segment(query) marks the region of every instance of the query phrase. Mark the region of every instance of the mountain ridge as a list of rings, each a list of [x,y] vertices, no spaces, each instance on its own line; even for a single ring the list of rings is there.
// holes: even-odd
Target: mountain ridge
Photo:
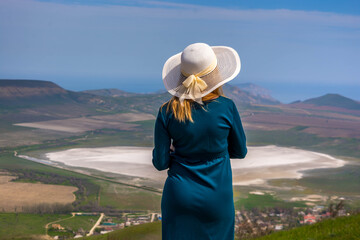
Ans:
[[[255,84],[251,83],[241,83],[239,84],[234,84],[234,86],[235,86],[255,97],[262,99],[262,102],[270,104],[280,104],[281,102],[273,97],[272,98],[270,90],[267,89]]]
[[[289,107],[318,111],[340,112],[353,115],[360,116],[360,102],[357,101],[338,94],[329,93],[321,96],[307,99],[303,101],[299,100],[288,104]]]
[[[329,93],[322,96],[308,99],[303,101],[302,103],[308,104],[312,104],[318,106],[329,106],[343,108],[354,110],[360,110],[360,103],[352,99],[346,97],[339,94],[333,93]]]
[[[54,101],[65,102],[105,104],[113,98],[119,98],[121,99],[130,97],[132,99],[138,97],[142,99],[147,97],[156,98],[157,94],[162,99],[170,99],[172,96],[166,91],[150,93],[141,93],[127,92],[120,89],[113,88],[109,89],[100,89],[80,91],[71,91],[65,89],[53,82],[42,80],[11,79],[0,79],[0,105],[22,103],[22,100],[28,104],[27,100],[40,102],[51,98]],[[266,89],[251,83],[233,85],[228,83],[223,85],[224,94],[233,99],[235,103],[242,105],[246,104],[275,105],[282,103],[271,97]],[[343,96],[339,94],[330,93],[325,95],[301,101],[297,101],[289,104],[284,105],[304,106],[308,105],[334,107],[353,110],[360,110],[360,103],[352,99]]]
[[[49,81],[37,80],[6,80],[0,79],[0,98],[3,99],[10,98],[8,99],[23,98],[38,97],[55,95],[59,95],[66,94],[67,90],[63,89],[58,85],[53,82]]]

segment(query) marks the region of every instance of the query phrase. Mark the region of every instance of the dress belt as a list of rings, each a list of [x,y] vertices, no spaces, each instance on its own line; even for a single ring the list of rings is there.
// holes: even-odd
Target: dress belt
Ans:
[[[212,160],[221,157],[225,156],[228,154],[228,150],[227,149],[221,152],[215,153],[208,153],[210,152],[204,153],[199,153],[188,155],[180,154],[175,151],[170,153],[170,156],[175,156],[176,159],[176,156],[183,158],[197,160],[202,160],[200,161],[207,160]]]

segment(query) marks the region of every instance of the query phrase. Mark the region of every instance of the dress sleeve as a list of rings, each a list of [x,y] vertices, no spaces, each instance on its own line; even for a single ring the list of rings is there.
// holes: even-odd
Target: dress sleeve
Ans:
[[[155,168],[160,171],[163,170],[167,169],[169,167],[170,157],[170,150],[171,138],[166,127],[163,115],[160,108],[155,122],[154,137],[154,148],[152,152],[152,162]]]
[[[245,157],[247,153],[246,140],[246,138],[242,124],[239,113],[235,104],[233,102],[233,120],[231,128],[228,137],[228,150],[230,158],[239,158],[241,159]]]

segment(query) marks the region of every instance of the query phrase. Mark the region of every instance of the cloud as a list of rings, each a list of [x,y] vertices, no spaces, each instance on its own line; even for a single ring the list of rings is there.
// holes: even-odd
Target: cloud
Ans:
[[[134,79],[140,83],[157,79],[157,86],[161,86],[161,67],[167,58],[180,51],[187,45],[194,42],[206,42],[212,45],[230,45],[239,52],[243,65],[238,81],[298,82],[338,83],[340,78],[344,84],[358,84],[360,43],[360,16],[312,11],[297,11],[284,9],[272,10],[255,9],[251,10],[232,9],[150,1],[138,1],[133,5],[127,3],[123,5],[104,5],[64,4],[53,2],[44,2],[24,0],[1,0],[0,5],[0,77],[14,76],[30,78],[38,77],[45,79],[59,75],[63,79],[91,79],[95,82],[103,83],[108,79],[118,79],[127,85],[126,79]]]
[[[111,7],[117,15],[122,9],[122,14],[134,16],[136,13],[142,17],[180,19],[212,19],[250,21],[275,21],[292,21],[304,24],[305,23],[330,26],[338,26],[356,28],[360,28],[360,16],[354,15],[350,15],[328,12],[292,10],[286,9],[252,9],[242,10],[207,6],[159,1],[144,1],[101,1],[94,7],[102,7],[98,5],[105,7]],[[98,3],[95,1],[80,1],[78,2],[72,2],[71,7],[75,5],[82,6],[95,6],[91,4]],[[136,9],[141,11],[133,11]],[[68,4],[61,4],[65,6]]]

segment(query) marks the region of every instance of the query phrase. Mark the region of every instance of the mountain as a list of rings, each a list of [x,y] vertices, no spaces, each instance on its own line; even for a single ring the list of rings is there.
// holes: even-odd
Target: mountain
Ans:
[[[79,103],[98,102],[96,101],[103,102],[98,98],[94,98],[94,95],[84,93],[80,93],[66,90],[54,83],[49,81],[35,80],[14,80],[0,79],[0,104],[9,106],[24,105],[41,104],[41,105],[61,103]]]
[[[0,99],[10,99],[31,98],[42,97],[58,95],[62,95],[68,92],[54,83],[49,81],[31,80],[0,80]]]
[[[301,103],[307,104],[311,104],[317,106],[325,106],[341,108],[353,110],[360,110],[360,103],[356,101],[338,94],[327,94],[316,98],[312,98],[304,101]]]
[[[31,142],[41,134],[45,134],[43,140],[54,132],[44,133],[46,130],[30,131],[22,127],[36,127],[40,129],[48,129],[52,131],[60,128],[64,131],[84,131],[88,129],[110,129],[127,128],[132,129],[130,125],[119,125],[119,118],[123,119],[122,114],[145,116],[147,120],[150,113],[155,118],[161,104],[167,101],[172,97],[168,92],[139,94],[135,93],[126,96],[120,95],[116,97],[95,95],[90,93],[69,91],[51,82],[31,80],[0,80],[0,133],[6,131],[13,136],[13,142],[8,141],[10,135],[0,138],[0,144],[25,144],[24,140]],[[360,132],[358,125],[360,118],[360,111],[347,108],[357,108],[359,103],[338,95],[329,95],[293,104],[265,104],[268,100],[250,93],[230,84],[225,84],[223,88],[225,95],[233,100],[241,113],[243,122],[247,130],[262,131],[257,137],[261,138],[262,143],[267,141],[272,144],[276,141],[271,138],[263,140],[267,131],[292,131],[297,131],[303,134],[312,134],[321,137],[359,138]],[[297,141],[293,144],[287,137],[279,138],[277,144],[303,146],[308,141]],[[343,151],[359,152],[354,150],[358,145],[354,144],[347,149],[342,146]],[[100,93],[127,93],[122,91],[108,91],[100,90]]]
[[[262,104],[269,105],[280,104],[280,102],[274,99],[269,98],[259,94],[255,94],[248,91],[242,89],[236,85],[232,85],[228,83],[224,85],[223,84],[223,88],[225,95],[233,99],[235,103],[240,105],[247,104]]]
[[[132,93],[117,89],[100,89],[96,90],[86,90],[81,92],[88,93],[100,96],[115,97],[126,96],[124,97],[139,95],[139,93]]]
[[[141,112],[145,113],[156,114],[159,106],[171,97],[169,93],[138,94],[127,93],[120,90],[116,90],[108,91],[104,90],[94,91],[95,94],[88,92],[78,92],[66,90],[54,83],[49,81],[33,80],[16,80],[0,79],[0,122],[3,121],[15,123],[22,122],[30,122],[50,120],[80,117],[94,115],[99,115],[110,114],[120,112]],[[107,94],[114,93],[119,95],[118,97],[102,96]]]
[[[66,90],[54,83],[49,81],[33,80],[16,80],[0,79],[0,115],[2,120],[11,122],[34,121],[38,121],[67,118],[72,117],[78,117],[86,115],[90,115],[99,114],[100,111],[103,112],[111,111],[118,108],[118,107],[111,98],[107,98],[86,93],[77,92]]]
[[[299,100],[288,104],[289,107],[305,109],[319,110],[324,111],[328,111],[345,113],[360,116],[360,102],[354,100],[343,96],[338,94],[327,94],[322,96],[301,101]]]
[[[264,104],[280,104],[280,101],[279,101],[272,97],[269,90],[255,84],[249,83],[242,83],[233,85],[248,93],[252,96],[256,98],[260,102]]]
[[[244,90],[235,85],[225,84],[223,86],[224,94],[229,97],[233,99],[236,103],[240,105],[247,104],[276,104],[281,103],[276,100],[271,98],[271,96],[257,94],[257,95]],[[132,93],[117,89],[101,89],[99,90],[87,90],[83,92],[92,94],[100,96],[115,97],[117,98],[122,97],[127,97],[134,98],[147,96],[159,94],[157,95],[168,95],[169,100],[172,96],[162,89],[155,92],[146,94],[142,93]],[[259,90],[260,89],[267,90],[257,86]],[[251,85],[253,88],[257,85]]]

